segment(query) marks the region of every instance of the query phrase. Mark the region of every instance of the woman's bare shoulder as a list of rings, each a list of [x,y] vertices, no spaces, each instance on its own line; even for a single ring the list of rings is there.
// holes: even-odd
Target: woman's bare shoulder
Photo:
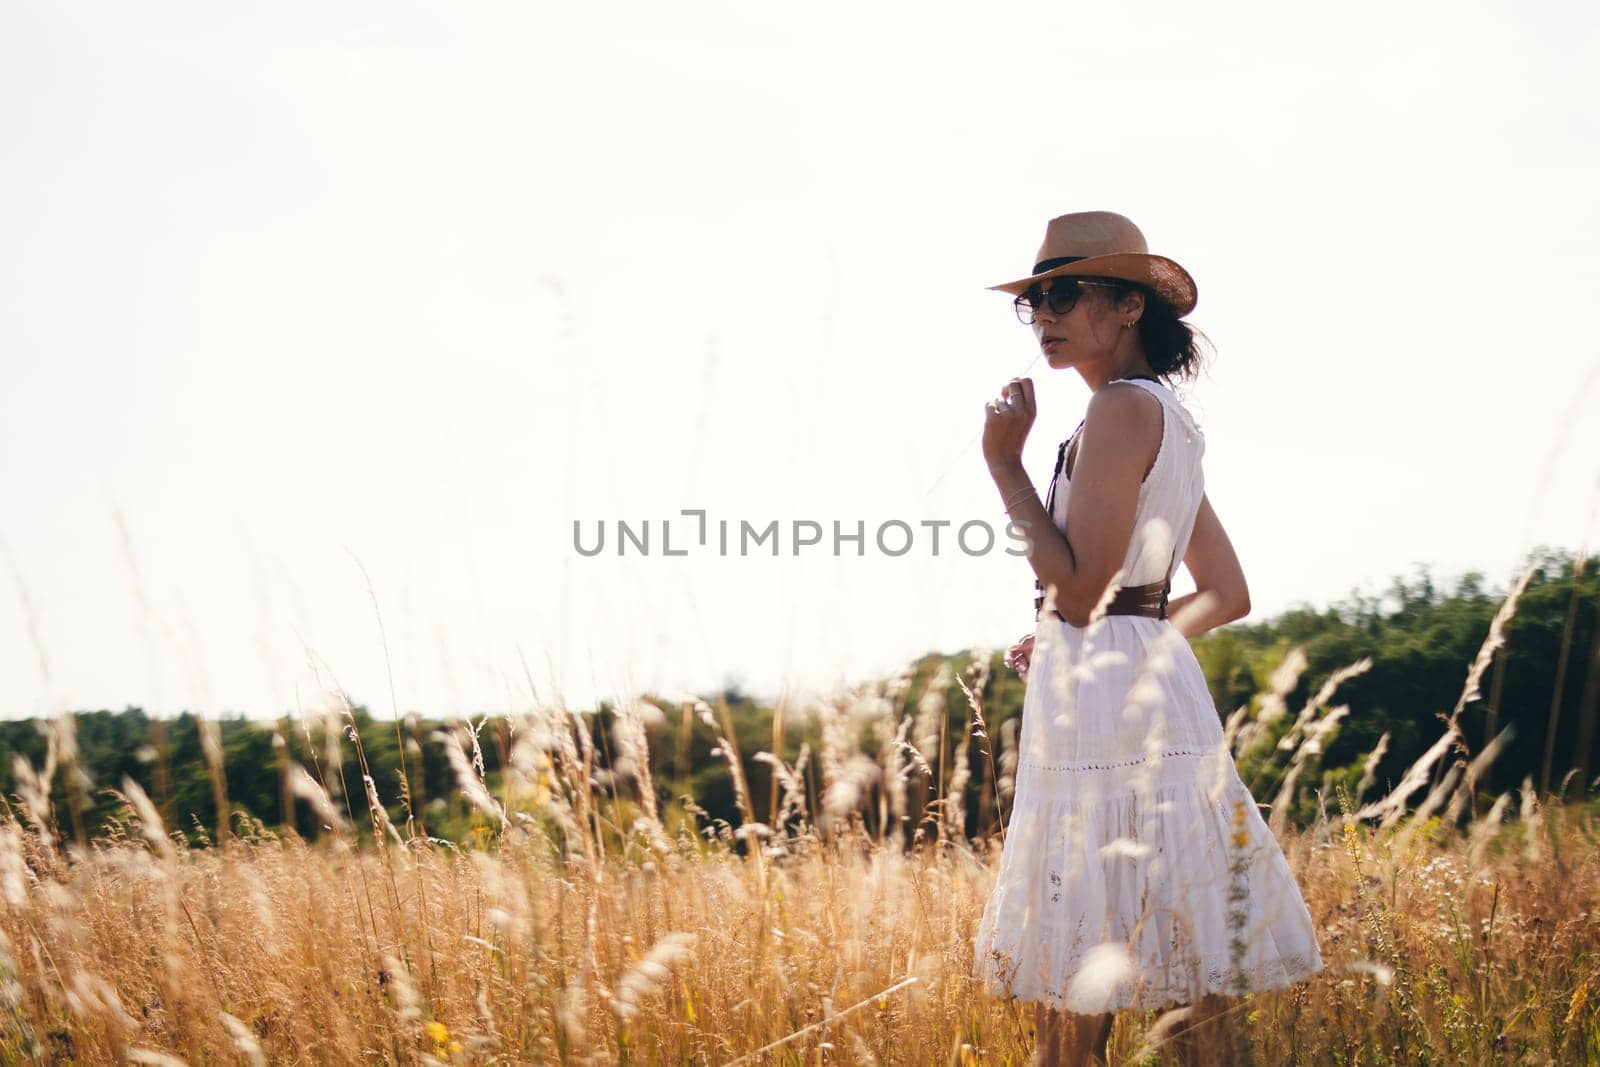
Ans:
[[[1126,432],[1138,433],[1146,427],[1160,433],[1162,402],[1142,387],[1128,382],[1112,382],[1099,389],[1091,397],[1085,414],[1085,432],[1096,424]]]
[[[1083,428],[1083,442],[1096,467],[1118,479],[1124,467],[1133,474],[1133,481],[1141,481],[1151,470],[1160,447],[1163,430],[1162,402],[1138,386],[1119,382],[1108,384],[1095,392],[1088,405]]]

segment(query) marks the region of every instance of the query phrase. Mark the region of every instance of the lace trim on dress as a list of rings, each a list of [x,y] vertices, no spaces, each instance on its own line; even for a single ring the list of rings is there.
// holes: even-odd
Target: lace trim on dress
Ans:
[[[1106,1011],[1155,1010],[1192,1002],[1209,992],[1235,996],[1241,991],[1259,993],[1274,991],[1299,983],[1325,969],[1325,963],[1319,952],[1292,952],[1264,962],[1236,965],[1230,954],[1206,954],[1171,961],[1167,967],[1144,973],[1134,980],[1115,983],[1112,989],[1098,988],[1064,992],[1048,991],[1040,980],[1026,980],[1007,953],[990,948],[976,974],[991,994],[1038,1002],[1087,1014]],[[1086,953],[1075,944],[1066,964],[1064,973],[1073,974],[1082,966]]]
[[[1098,759],[1058,761],[1042,761],[1024,755],[1018,758],[1018,768],[1028,766],[1039,770],[1052,772],[1109,770],[1139,765],[1155,760],[1164,760],[1170,758],[1202,758],[1213,754],[1218,746],[1190,747],[1164,749],[1153,753],[1142,753],[1136,756],[1118,760]]]
[[[1192,795],[1203,800],[1204,808],[1219,810],[1220,796],[1238,779],[1229,773],[1227,748],[1219,743],[1208,746],[1193,743],[1125,757],[1100,747],[1097,754],[1069,760],[1049,760],[1024,753],[1019,756],[1016,772],[1018,784],[1034,793],[1033,808],[1046,805],[1059,810],[1074,809],[1091,810],[1152,796],[1164,798],[1155,810],[1162,811]]]

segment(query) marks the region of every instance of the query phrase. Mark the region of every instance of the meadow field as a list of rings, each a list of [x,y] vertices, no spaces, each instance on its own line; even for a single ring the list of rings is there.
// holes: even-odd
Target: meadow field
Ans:
[[[429,835],[402,773],[399,797],[378,797],[355,716],[332,705],[302,726],[314,758],[284,763],[283,788],[316,816],[312,835],[240,815],[194,834],[179,832],[131,777],[115,785],[119,817],[86,841],[57,799],[83,787],[70,715],[51,722],[44,762],[15,759],[15,790],[0,809],[0,1061],[80,1063],[1028,1064],[1035,1044],[1032,1005],[982,995],[971,978],[972,938],[999,859],[1000,833],[968,837],[964,784],[981,763],[1003,811],[1016,755],[1010,730],[991,737],[982,696],[990,656],[963,670],[965,734],[926,760],[912,719],[894,720],[895,680],[859,686],[808,709],[821,723],[819,759],[753,755],[772,768],[773,804],[753,799],[724,708],[704,701],[621,707],[604,762],[585,717],[553,703],[440,735],[474,824],[465,844]],[[1281,771],[1271,819],[1318,928],[1327,969],[1292,989],[1242,997],[1200,1036],[1182,1011],[1119,1014],[1110,1045],[1111,1063],[1175,1063],[1179,1041],[1202,1041],[1201,1061],[1276,1064],[1600,1063],[1600,854],[1595,804],[1551,802],[1532,783],[1492,796],[1480,788],[1497,746],[1468,751],[1458,726],[1513,612],[1520,586],[1508,596],[1433,747],[1388,791],[1301,776],[1348,708],[1334,705],[1339,675],[1299,709],[1265,698],[1227,716],[1229,743],[1241,758],[1267,740]],[[648,738],[662,716],[690,718],[719,734],[740,817],[724,820],[654,780]],[[510,741],[503,774],[487,774],[480,738],[490,726]],[[221,810],[226,811],[227,768],[214,735],[201,736]],[[1297,826],[1280,815],[1301,794],[1314,798],[1316,817]],[[1274,680],[1281,695],[1298,674],[1292,654]],[[782,719],[773,722],[773,752],[784,752]],[[371,802],[352,805],[347,780]]]

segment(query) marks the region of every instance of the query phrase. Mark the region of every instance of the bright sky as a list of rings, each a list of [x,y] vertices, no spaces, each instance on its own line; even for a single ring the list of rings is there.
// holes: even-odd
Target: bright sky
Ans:
[[[311,701],[330,676],[378,714],[498,712],[559,689],[575,705],[648,688],[707,690],[734,679],[761,696],[884,673],[925,652],[1009,643],[1032,628],[1032,571],[1021,557],[931,551],[925,536],[896,559],[871,544],[881,522],[1005,520],[977,446],[984,401],[1025,369],[1036,380],[1040,414],[1023,456],[1041,489],[1089,394],[1074,372],[1051,372],[993,284],[1025,274],[1051,215],[1098,208],[1125,213],[1198,280],[1197,324],[1217,346],[1212,370],[1182,393],[1207,434],[1207,490],[1243,561],[1258,619],[1303,602],[1320,606],[1429,563],[1442,578],[1475,568],[1501,587],[1534,544],[1593,547],[1600,438],[1600,345],[1591,326],[1600,282],[1600,14],[1580,4],[1001,4],[59,4],[9,1],[0,18],[0,715],[99,707],[271,715]],[[714,524],[819,522],[831,541],[784,556],[661,555],[660,521],[685,545],[696,507]],[[652,554],[579,556],[572,527],[649,519]],[[865,557],[831,555],[832,521],[868,528]]]

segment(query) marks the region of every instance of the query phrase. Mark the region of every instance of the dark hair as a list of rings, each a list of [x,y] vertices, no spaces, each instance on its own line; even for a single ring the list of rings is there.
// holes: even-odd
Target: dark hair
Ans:
[[[1214,349],[1208,336],[1175,315],[1172,305],[1146,286],[1119,279],[1105,278],[1104,282],[1109,288],[1099,289],[1110,305],[1115,306],[1130,292],[1138,291],[1144,294],[1144,310],[1138,322],[1138,331],[1142,349],[1153,371],[1160,377],[1190,380],[1197,377],[1201,366],[1201,359],[1197,339],[1203,338]]]

